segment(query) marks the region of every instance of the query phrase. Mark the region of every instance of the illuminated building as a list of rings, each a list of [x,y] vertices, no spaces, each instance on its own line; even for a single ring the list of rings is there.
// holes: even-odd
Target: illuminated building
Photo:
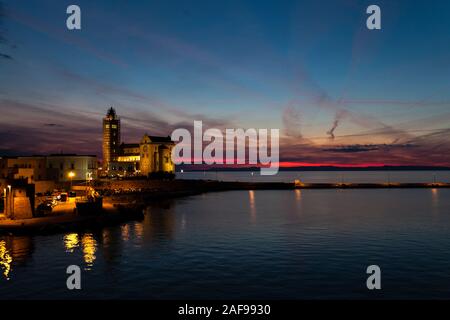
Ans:
[[[103,119],[103,166],[106,171],[111,170],[110,166],[111,162],[117,161],[120,151],[120,120],[116,113],[116,111],[111,107],[108,111],[106,116]]]
[[[0,158],[0,178],[7,179],[5,178],[14,179],[27,179],[28,183],[33,183],[34,181],[45,180],[47,176],[46,158],[43,156],[29,156],[23,157],[8,157]]]
[[[170,137],[152,136],[145,134],[139,143],[124,143],[120,144],[120,120],[113,108],[110,108],[106,116],[103,120],[103,151],[104,159],[103,166],[107,175],[112,176],[116,175],[123,176],[133,176],[142,175],[147,176],[152,173],[160,172],[175,173],[175,165],[172,160],[171,155],[174,144]]]
[[[49,180],[57,182],[63,182],[71,180],[67,173],[73,172],[73,180],[85,180],[88,172],[91,173],[93,179],[97,178],[97,157],[93,155],[59,154],[53,154],[46,156],[29,156],[7,157],[0,158],[0,179],[26,179],[28,183],[34,183],[37,181],[42,181]]]
[[[142,139],[140,145],[140,171],[142,175],[147,175],[154,172],[168,172],[173,173],[175,169],[175,165],[172,161],[171,154],[174,143],[172,142],[170,137],[162,137],[150,136],[145,134]]]
[[[72,180],[86,180],[88,173],[89,173],[93,180],[97,178],[97,157],[93,155],[59,154],[54,154],[46,156],[47,166],[47,179],[60,182],[64,182]],[[69,172],[73,174],[71,178]]]

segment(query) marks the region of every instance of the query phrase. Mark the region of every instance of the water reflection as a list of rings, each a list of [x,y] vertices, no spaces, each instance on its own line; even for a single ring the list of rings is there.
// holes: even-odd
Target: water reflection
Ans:
[[[338,193],[333,190],[235,191],[208,194],[205,198],[195,197],[175,200],[175,203],[158,204],[147,207],[145,220],[127,223],[128,227],[112,226],[88,233],[71,233],[30,238],[39,248],[27,262],[26,268],[17,268],[12,244],[1,237],[0,297],[15,298],[74,298],[73,293],[55,283],[61,282],[61,267],[75,263],[84,266],[84,259],[93,264],[96,272],[89,272],[89,290],[82,290],[80,298],[92,299],[186,299],[225,298],[229,297],[271,299],[371,298],[361,285],[361,263],[375,257],[380,266],[393,263],[391,285],[380,298],[392,299],[413,298],[448,298],[450,282],[448,271],[450,260],[448,253],[450,217],[447,213],[450,196],[449,189],[392,189],[386,190],[344,190]],[[257,213],[257,223],[252,223],[250,216]],[[4,270],[11,281],[4,281]],[[126,229],[130,239],[123,236]],[[256,213],[256,195],[259,201]]]
[[[437,188],[433,188],[431,189],[432,197],[432,202],[433,206],[437,206],[438,205],[439,197],[439,190]]]
[[[32,238],[23,236],[5,236],[0,238],[0,271],[4,279],[9,280],[12,273],[13,267],[24,263],[33,251],[34,247],[33,243]]]
[[[299,189],[295,189],[295,198],[298,203],[301,199],[301,190]]]
[[[92,234],[84,234],[81,241],[82,245],[83,254],[84,260],[88,267],[92,267],[96,258],[95,254],[97,250],[97,242]]]
[[[436,188],[432,188],[431,191],[431,211],[433,216],[433,220],[437,219],[439,216],[439,194],[440,190]]]
[[[77,233],[72,233],[64,236],[64,243],[66,250],[66,252],[73,253],[75,248],[79,247],[79,237]]]
[[[92,267],[96,259],[97,241],[92,233],[79,234],[77,233],[71,233],[64,236],[64,245],[67,253],[73,253],[77,248],[81,247],[83,255],[83,259],[89,269]]]
[[[253,190],[249,190],[249,201],[250,213],[251,221],[252,223],[256,222],[256,215],[255,198],[255,193]]]
[[[135,223],[134,226],[134,232],[135,236],[139,239],[142,239],[143,237],[144,232],[144,228],[142,223]]]
[[[9,280],[9,276],[11,269],[11,264],[13,260],[9,252],[6,247],[6,241],[1,240],[3,241],[0,241],[0,266],[2,270],[3,275],[5,279]]]
[[[130,238],[130,228],[128,224],[121,226],[121,236],[123,241],[128,241]]]
[[[142,223],[144,227],[142,235],[145,243],[151,242],[154,243],[160,243],[168,241],[173,239],[175,231],[176,223],[175,215],[174,210],[173,201],[169,201],[150,206],[145,209],[145,217]]]
[[[184,231],[186,228],[186,217],[185,213],[183,213],[181,219],[181,229]]]
[[[107,266],[112,265],[118,260],[119,260],[122,255],[123,250],[122,231],[120,228],[105,228],[101,234],[99,242],[102,244],[101,249],[103,258],[107,264]]]

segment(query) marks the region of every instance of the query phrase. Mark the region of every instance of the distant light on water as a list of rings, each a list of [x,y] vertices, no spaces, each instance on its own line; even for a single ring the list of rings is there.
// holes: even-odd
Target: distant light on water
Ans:
[[[437,188],[433,188],[431,189],[432,197],[432,202],[433,206],[437,206],[439,199],[439,190]]]
[[[255,199],[255,193],[253,190],[249,190],[249,199],[250,213],[252,222],[255,222],[256,218],[256,214]]]
[[[299,189],[295,189],[295,195],[296,201],[300,201],[301,199],[301,190]]]

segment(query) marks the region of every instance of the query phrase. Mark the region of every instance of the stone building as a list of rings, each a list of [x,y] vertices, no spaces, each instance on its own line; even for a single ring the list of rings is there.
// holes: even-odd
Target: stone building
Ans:
[[[110,170],[110,163],[117,161],[120,153],[120,119],[117,115],[115,110],[111,107],[108,111],[106,115],[103,119],[103,165],[106,170]]]
[[[164,137],[145,134],[139,143],[123,143],[119,144],[121,140],[120,135],[120,119],[113,108],[109,108],[106,116],[103,120],[103,153],[104,159],[103,163],[104,173],[109,176],[146,176],[158,172],[175,173],[175,165],[172,160],[171,156],[172,150],[175,145],[170,136]],[[116,150],[114,146],[118,146]],[[116,127],[112,128],[113,124]]]
[[[150,136],[145,134],[142,139],[140,143],[140,171],[141,175],[148,175],[154,172],[163,172],[174,173],[175,167],[171,157],[172,149],[174,147],[174,143],[172,142],[170,137],[164,137]]]
[[[52,180],[60,182],[66,182],[72,180],[86,180],[89,176],[93,179],[97,178],[98,163],[95,155],[60,154],[59,154],[53,154],[46,157],[47,174],[48,180]]]
[[[0,179],[24,179],[29,183],[35,183],[39,181],[51,180],[57,182],[65,182],[71,179],[76,180],[85,180],[88,172],[94,180],[97,176],[97,157],[93,155],[59,154],[44,156],[30,156],[0,157]],[[72,177],[69,176],[69,173],[73,173]]]

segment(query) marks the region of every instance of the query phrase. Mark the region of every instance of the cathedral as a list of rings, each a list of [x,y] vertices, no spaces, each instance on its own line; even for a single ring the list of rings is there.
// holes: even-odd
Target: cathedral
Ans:
[[[149,176],[150,174],[160,172],[171,173],[175,173],[175,166],[172,160],[171,155],[174,143],[169,136],[165,137],[144,135],[139,143],[121,143],[120,120],[115,111],[111,106],[103,120],[103,170],[105,175],[112,176]]]

